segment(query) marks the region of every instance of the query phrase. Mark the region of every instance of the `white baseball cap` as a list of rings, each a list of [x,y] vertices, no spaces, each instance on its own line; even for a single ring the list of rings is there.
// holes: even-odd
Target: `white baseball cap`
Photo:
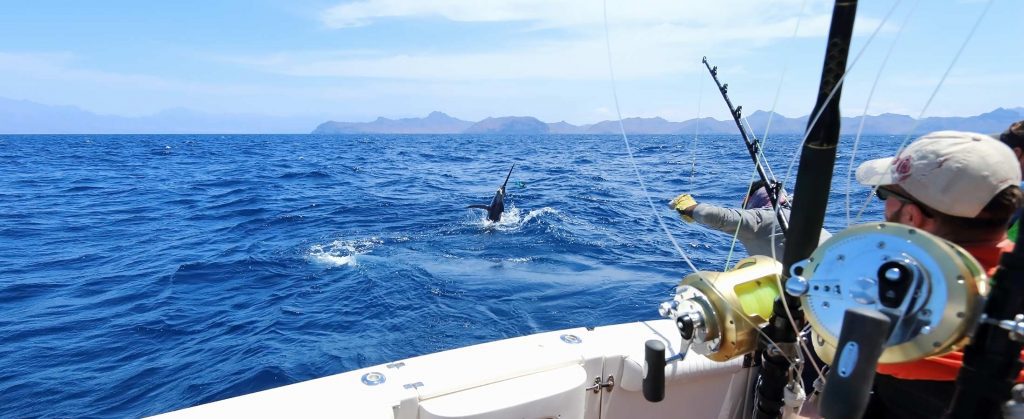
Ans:
[[[868,161],[858,167],[856,177],[861,184],[875,186],[897,185],[922,203],[945,214],[962,217],[976,217],[997,194],[1008,186],[1019,185],[1021,181],[1020,165],[1011,149],[1001,142],[986,135],[968,132],[950,131],[937,131],[917,139],[896,156]]]

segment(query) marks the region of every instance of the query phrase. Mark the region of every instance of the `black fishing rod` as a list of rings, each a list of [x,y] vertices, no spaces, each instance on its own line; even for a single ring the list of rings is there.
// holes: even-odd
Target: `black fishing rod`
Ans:
[[[790,269],[794,263],[808,258],[818,244],[826,210],[839,140],[841,83],[845,72],[856,12],[857,0],[835,0],[818,95],[802,149],[794,193],[790,228],[786,234],[783,262],[783,282],[790,277]],[[762,363],[755,391],[756,403],[755,418],[775,418],[780,416],[788,376],[789,360],[796,351],[797,332],[786,318],[791,314],[796,322],[803,322],[799,299],[784,292],[774,305],[773,314],[763,332],[785,348],[770,348],[762,341]]]
[[[999,266],[992,279],[993,284],[985,305],[982,323],[978,326],[969,345],[963,350],[963,364],[958,374],[952,405],[945,416],[953,418],[1002,418],[1004,404],[1011,398],[1011,390],[1022,367],[1020,356],[1024,343],[1024,318],[1016,318],[1024,312],[1024,246],[1018,241],[1013,252],[1002,255]]]
[[[741,122],[742,114],[742,107],[734,107],[729,98],[727,93],[728,85],[721,83],[717,76],[717,65],[713,69],[708,62],[707,58],[703,57],[702,61],[711,75],[723,97],[735,122],[750,155],[754,163],[756,171],[760,179],[764,184],[781,229],[784,235],[788,230],[789,222],[779,209],[782,186],[779,182],[769,181],[768,176],[761,163],[761,146],[759,142],[756,138],[752,141],[748,138],[746,131],[743,127]]]

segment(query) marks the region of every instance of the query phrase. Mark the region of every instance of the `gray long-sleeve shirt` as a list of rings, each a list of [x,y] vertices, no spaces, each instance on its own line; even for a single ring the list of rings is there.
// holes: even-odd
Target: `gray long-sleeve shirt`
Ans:
[[[739,209],[725,208],[707,204],[699,204],[692,210],[692,219],[710,228],[730,234],[735,234],[750,255],[761,255],[772,256],[772,236],[775,241],[775,259],[782,261],[785,239],[773,209]],[[819,240],[819,244],[831,237],[830,233],[822,229]],[[780,210],[787,221],[790,215],[790,209],[784,208]]]

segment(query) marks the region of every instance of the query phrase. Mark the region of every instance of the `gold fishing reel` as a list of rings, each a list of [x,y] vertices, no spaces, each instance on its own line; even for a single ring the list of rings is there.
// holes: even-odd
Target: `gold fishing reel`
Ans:
[[[732,270],[724,272],[711,272],[703,271],[686,276],[677,287],[673,299],[660,305],[659,311],[662,316],[674,320],[684,341],[696,352],[712,360],[725,361],[752,351],[757,347],[757,327],[765,323],[771,314],[774,301],[779,295],[778,284],[783,265],[768,256],[754,256],[740,260]]]
[[[793,265],[785,287],[788,294],[800,297],[805,315],[812,328],[812,341],[818,355],[827,363],[833,362],[845,312],[850,308],[861,307],[879,311],[891,319],[890,331],[877,331],[890,334],[878,363],[882,364],[908,362],[957,350],[967,343],[969,334],[979,319],[987,286],[987,278],[980,264],[959,246],[919,229],[895,223],[873,223],[853,227],[836,234],[816,249],[809,258]]]

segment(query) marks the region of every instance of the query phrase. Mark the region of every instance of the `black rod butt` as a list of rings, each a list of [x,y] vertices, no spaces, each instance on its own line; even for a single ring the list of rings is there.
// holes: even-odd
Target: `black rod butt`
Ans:
[[[651,402],[659,402],[664,399],[665,389],[665,372],[666,360],[665,353],[666,349],[665,344],[661,341],[652,339],[645,342],[645,357],[644,374],[642,388],[645,399]]]

